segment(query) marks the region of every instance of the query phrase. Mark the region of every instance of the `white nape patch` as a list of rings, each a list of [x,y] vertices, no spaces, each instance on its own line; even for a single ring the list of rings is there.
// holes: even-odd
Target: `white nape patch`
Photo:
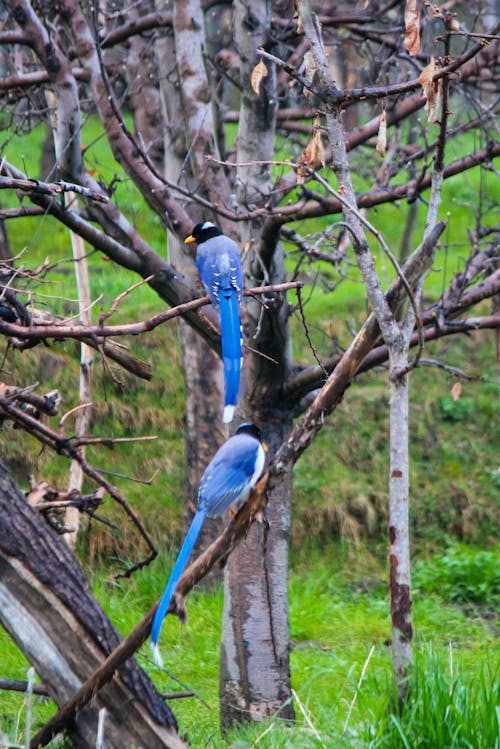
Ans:
[[[250,487],[253,487],[257,482],[263,470],[265,462],[265,451],[262,445],[263,444],[259,444],[258,452],[257,454],[255,470],[251,479],[250,480]]]
[[[209,221],[205,221],[202,226],[201,229],[204,230],[211,228],[215,228],[215,224]]]
[[[158,643],[155,644],[151,643],[151,646],[153,659],[155,663],[158,667],[163,668],[163,660],[160,651]]]
[[[233,405],[227,405],[224,407],[223,418],[223,422],[226,423],[230,423],[233,419],[236,407]]]

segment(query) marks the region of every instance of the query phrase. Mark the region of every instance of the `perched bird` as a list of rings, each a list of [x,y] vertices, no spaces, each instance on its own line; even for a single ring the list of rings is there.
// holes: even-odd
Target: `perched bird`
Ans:
[[[243,287],[243,277],[238,247],[236,243],[222,233],[221,229],[209,221],[205,221],[196,225],[189,236],[185,239],[185,243],[198,242],[196,264],[203,284],[212,303],[220,308],[221,341],[225,383],[225,391],[223,421],[227,423],[232,421],[237,402],[239,388],[241,361],[241,327],[239,311]]]
[[[198,507],[187,533],[153,619],[151,637],[154,657],[156,662],[161,666],[161,658],[158,647],[158,641],[161,627],[178,582],[200,532],[206,517],[215,518],[221,515],[230,505],[242,502],[259,479],[264,467],[266,446],[261,440],[260,428],[251,423],[244,423],[239,426],[234,435],[225,442],[217,452],[203,473],[198,491]]]

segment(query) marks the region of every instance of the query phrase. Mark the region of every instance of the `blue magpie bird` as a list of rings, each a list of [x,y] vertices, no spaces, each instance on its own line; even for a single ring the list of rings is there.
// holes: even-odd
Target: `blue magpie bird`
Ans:
[[[223,421],[227,423],[233,420],[239,388],[241,361],[241,328],[239,310],[243,286],[243,278],[239,252],[237,244],[223,234],[219,227],[208,221],[196,225],[189,236],[185,239],[186,243],[197,242],[196,264],[203,284],[212,304],[220,307],[221,341],[225,383],[225,391]]]
[[[261,440],[261,434],[258,427],[250,423],[244,423],[239,426],[234,435],[225,442],[217,452],[203,473],[199,487],[197,511],[188,530],[167,584],[161,598],[152,623],[151,636],[154,657],[156,662],[161,666],[161,658],[158,647],[158,641],[161,627],[179,580],[206,518],[215,518],[221,515],[230,505],[242,502],[259,479],[264,467],[266,446]]]

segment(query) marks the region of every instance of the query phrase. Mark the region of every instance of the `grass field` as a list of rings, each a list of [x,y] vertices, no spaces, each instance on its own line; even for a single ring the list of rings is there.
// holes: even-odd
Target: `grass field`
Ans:
[[[285,726],[277,719],[220,737],[218,723],[218,658],[222,588],[190,595],[186,627],[170,616],[161,642],[168,674],[151,664],[146,647],[139,658],[161,690],[192,689],[200,697],[171,702],[181,729],[196,747],[340,748],[381,749],[500,749],[500,591],[498,542],[500,523],[498,456],[498,392],[493,335],[485,332],[428,346],[425,356],[460,368],[479,379],[462,382],[462,396],[455,402],[450,393],[456,377],[439,369],[422,367],[411,375],[412,511],[414,586],[415,667],[408,706],[401,714],[393,710],[385,537],[387,513],[387,375],[383,369],[360,376],[315,443],[295,467],[290,592],[291,663],[297,725]],[[121,374],[125,387],[117,389],[100,363],[96,368],[96,402],[93,433],[114,436],[157,435],[157,441],[114,449],[93,448],[89,458],[97,465],[143,478],[161,470],[151,487],[115,479],[164,552],[154,564],[128,581],[114,581],[111,573],[138,554],[136,534],[108,499],[101,513],[121,526],[119,534],[94,524],[83,529],[80,555],[98,598],[116,627],[126,635],[162,591],[181,535],[184,464],[184,399],[181,354],[173,324],[126,342],[137,356],[152,362],[154,377],[149,384]],[[308,267],[303,271],[311,294],[306,310],[319,356],[329,355],[334,340],[345,346],[366,312],[362,292],[355,272],[331,294]],[[39,393],[58,386],[64,399],[63,412],[77,405],[78,345],[69,343],[20,352],[8,351],[1,378],[24,385],[39,380]],[[470,196],[475,190],[492,191],[475,170],[444,190],[443,214],[450,222],[425,291],[426,298],[437,297],[458,267],[474,215]],[[71,256],[68,233],[47,216],[9,225],[10,244],[27,267],[34,267],[48,255],[52,263]],[[39,450],[33,440],[6,423],[1,434],[3,455],[24,488],[28,473],[55,483],[65,481],[67,461]],[[137,278],[94,254],[89,259],[96,315]],[[61,263],[45,283],[36,287],[37,302],[71,315],[76,309],[71,263]],[[159,220],[151,217],[127,179],[117,183],[117,202],[160,253],[165,239]],[[25,707],[23,696],[0,691],[0,725],[6,746],[23,742]],[[112,322],[144,319],[164,306],[149,288],[141,287],[125,298]],[[28,664],[2,631],[0,635],[0,678],[25,678]],[[108,181],[114,175],[106,145],[89,122],[87,164]],[[406,206],[386,206],[369,215],[383,230],[390,245],[396,247]],[[26,139],[9,141],[6,157],[19,164],[36,164],[43,133],[39,130]],[[312,358],[299,318],[291,320],[294,360],[308,363]],[[54,705],[38,698],[34,708],[35,730],[53,713]],[[387,283],[393,274],[387,260],[378,254],[379,267]]]
[[[500,614],[500,575],[494,552],[486,552],[454,544],[440,557],[442,578],[448,583],[436,591],[431,578],[437,561],[420,562],[415,574],[414,611],[416,658],[408,709],[401,714],[391,709],[392,685],[384,555],[382,549],[376,554],[334,541],[320,551],[293,556],[290,590],[291,663],[297,725],[283,725],[279,718],[220,737],[218,726],[218,657],[222,587],[192,595],[188,602],[188,623],[184,626],[169,616],[161,638],[165,672],[151,663],[148,647],[144,646],[138,658],[162,692],[190,689],[198,696],[171,702],[181,730],[195,747],[258,747],[379,747],[499,749],[500,663],[498,621]],[[95,575],[94,591],[112,620],[123,634],[132,629],[161,587],[173,559],[162,557],[152,568],[139,573],[131,583],[106,581],[104,574]],[[23,696],[1,693],[0,719],[11,741],[21,741],[25,716]],[[27,666],[1,634],[2,677],[23,678]],[[50,716],[54,708],[38,697],[34,708],[35,728]],[[469,590],[460,596],[452,582],[458,571],[469,580]],[[480,577],[470,571],[477,564]]]

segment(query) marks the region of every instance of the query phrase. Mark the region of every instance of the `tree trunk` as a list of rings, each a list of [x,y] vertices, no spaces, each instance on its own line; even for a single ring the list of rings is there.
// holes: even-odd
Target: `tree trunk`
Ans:
[[[226,568],[220,679],[221,719],[223,726],[250,720],[260,720],[279,711],[282,718],[294,719],[290,682],[288,607],[288,542],[290,526],[291,471],[269,488],[266,516],[269,525],[253,526],[246,540],[238,546]],[[235,40],[242,62],[242,99],[237,141],[237,163],[242,164],[237,173],[238,203],[245,208],[265,203],[271,191],[270,167],[259,162],[272,160],[276,117],[275,72],[270,65],[258,95],[253,92],[248,78],[257,61],[255,51],[262,45],[269,22],[269,3],[252,3],[251,15],[246,3],[238,2],[235,6]],[[292,425],[291,414],[279,406],[283,383],[288,373],[289,346],[287,320],[287,304],[281,298],[266,299],[266,312],[256,300],[247,301],[250,345],[264,355],[245,353],[244,376],[251,387],[246,393],[243,404],[244,416],[259,424],[272,454],[289,435]],[[262,225],[258,220],[243,223],[241,241],[245,251],[244,273],[247,284],[258,284],[265,278],[270,283],[278,283],[284,279],[283,255],[280,249],[262,245]]]
[[[399,702],[403,702],[407,689],[407,678],[413,661],[412,642],[413,631],[411,613],[412,607],[410,569],[409,508],[409,437],[408,424],[409,416],[408,375],[405,371],[408,364],[408,344],[401,339],[401,346],[393,345],[389,347],[390,371],[390,443],[389,520],[390,562],[389,577],[390,604],[392,627],[392,658]]]
[[[225,587],[220,672],[221,723],[223,727],[254,720],[258,721],[278,713],[280,718],[293,719],[294,713],[291,695],[289,656],[288,590],[288,550],[290,527],[290,502],[292,475],[291,470],[268,488],[269,500],[263,523],[254,523],[247,537],[232,553],[225,570]],[[266,439],[269,443],[270,452],[274,452],[287,437],[291,428],[291,420],[276,422],[272,432],[269,422],[264,425]]]
[[[164,159],[163,124],[161,115],[160,94],[158,83],[158,71],[162,69],[157,64],[153,39],[153,32],[132,35],[128,42],[126,58],[125,62],[128,86],[128,101],[133,118],[135,132],[151,160],[160,171],[163,167]],[[154,11],[154,0],[149,0],[138,3],[133,0],[127,0],[127,20],[130,22]]]
[[[203,471],[227,437],[227,428],[222,424],[223,392],[223,376],[221,358],[183,319],[178,321],[178,331],[182,349],[185,378],[186,410],[186,496],[185,512],[187,524],[195,512],[199,484]],[[160,70],[167,71],[160,79],[162,109],[165,126],[165,153],[170,154],[165,164],[165,177],[172,181],[184,181],[196,191],[196,184],[186,157],[187,147],[183,123],[178,116],[182,106],[176,70],[177,66],[174,34],[168,29],[156,38],[156,53]],[[172,232],[168,232],[168,249],[169,261],[195,286],[199,285],[199,280],[193,259],[186,245],[182,245]],[[205,548],[216,538],[222,527],[222,519],[206,520],[197,543],[197,548]],[[204,217],[197,205],[191,203],[187,208],[193,220],[193,226]],[[155,8],[159,12],[165,12],[169,5],[163,0],[156,0]]]
[[[93,597],[73,554],[62,540],[40,520],[11,480],[5,465],[0,462],[0,622],[30,661],[57,705],[62,705],[94,671],[121,639]],[[96,698],[78,713],[67,731],[77,749],[90,749],[95,746],[99,710],[105,706],[107,713],[104,732],[105,747],[120,749],[133,745],[157,749],[180,749],[185,746],[178,736],[175,718],[135,660],[131,658],[119,671],[112,681],[101,690]]]
[[[76,412],[74,433],[77,437],[86,435],[90,432],[92,412],[93,382],[94,349],[83,341],[80,348],[79,399],[80,409]],[[76,284],[78,292],[78,302],[80,318],[85,325],[91,325],[91,300],[90,285],[87,260],[85,256],[85,247],[83,239],[74,232],[70,232],[71,241],[75,266]],[[80,510],[75,507],[68,507],[65,512],[65,524],[69,530],[63,536],[64,540],[74,549],[76,546],[80,524]],[[82,493],[83,483],[83,471],[80,463],[76,460],[71,460],[68,484],[68,492],[75,490]],[[76,201],[75,193],[68,193],[69,201]],[[85,457],[85,446],[80,446],[79,451]]]

